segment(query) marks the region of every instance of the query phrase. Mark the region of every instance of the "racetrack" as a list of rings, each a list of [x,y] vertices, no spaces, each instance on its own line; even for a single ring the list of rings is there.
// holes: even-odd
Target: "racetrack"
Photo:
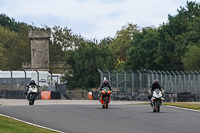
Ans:
[[[8,115],[9,116],[39,125],[47,127],[68,133],[100,133],[104,132],[115,133],[161,133],[159,132],[166,133],[190,133],[188,132],[196,133],[200,133],[200,113],[198,112],[191,111],[179,109],[163,106],[160,113],[153,113],[149,105],[128,105],[111,102],[108,109],[102,109],[100,104],[97,100],[92,104],[61,104],[37,105],[31,106],[27,105],[9,106],[4,106],[0,107],[0,114]]]

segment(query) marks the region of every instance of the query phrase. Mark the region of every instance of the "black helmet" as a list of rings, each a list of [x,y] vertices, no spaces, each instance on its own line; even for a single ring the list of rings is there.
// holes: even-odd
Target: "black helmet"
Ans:
[[[156,79],[152,82],[156,85],[160,82],[158,81],[160,80]]]
[[[31,79],[30,84],[35,84],[35,82],[36,81],[32,80]]]
[[[108,85],[109,81],[106,79],[105,81],[104,79],[104,84],[107,85]]]

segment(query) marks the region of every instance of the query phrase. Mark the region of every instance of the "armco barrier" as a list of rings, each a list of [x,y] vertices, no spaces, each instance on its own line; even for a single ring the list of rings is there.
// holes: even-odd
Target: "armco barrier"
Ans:
[[[0,98],[13,99],[26,99],[25,91],[19,90],[0,90]],[[50,95],[51,99],[61,99],[61,95],[60,95],[59,91],[49,91],[51,96]],[[41,99],[41,93],[44,91],[40,92],[37,98],[37,99]]]
[[[51,99],[61,99],[61,96],[59,91],[51,91]]]
[[[19,90],[1,90],[0,93],[0,98],[15,99],[25,99],[25,91]]]
[[[192,92],[180,92],[182,93],[177,93],[177,101],[180,102],[189,102],[196,101],[196,95],[192,94],[190,93]]]
[[[112,100],[126,100],[143,101],[148,101],[148,95],[150,95],[146,92],[147,93],[141,92],[119,92],[113,91],[112,94]],[[197,100],[196,99],[194,95],[191,95],[191,93],[165,93],[164,98],[165,99],[164,102],[176,102],[183,101],[181,102],[185,101],[187,102],[191,101],[198,101],[199,98],[200,100],[199,96],[197,96]],[[92,92],[93,100],[98,100],[98,93],[100,92],[96,91],[94,91]]]
[[[41,94],[41,99],[43,100],[56,99],[61,99],[61,96],[59,91],[42,91]]]
[[[198,95],[191,94],[190,92],[186,92],[182,93],[166,93],[164,97],[165,98],[164,102],[185,102],[200,101],[200,97],[199,93]],[[113,91],[112,96],[112,100],[126,100],[143,101],[148,101],[147,96],[148,98],[148,93],[138,92],[119,92]],[[21,90],[0,90],[0,98],[15,99],[26,99],[25,91]],[[61,99],[61,96],[59,91],[49,91],[51,100],[52,99]],[[92,99],[94,100],[98,100],[98,91],[93,91],[91,95]],[[41,92],[40,92],[37,98],[37,99],[41,99],[43,91]],[[88,99],[90,99],[89,96]]]

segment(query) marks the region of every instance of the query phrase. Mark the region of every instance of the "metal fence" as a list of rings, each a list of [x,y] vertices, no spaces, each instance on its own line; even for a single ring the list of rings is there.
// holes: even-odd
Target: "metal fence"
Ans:
[[[35,80],[36,84],[39,85],[40,85],[40,90],[47,90],[49,85],[54,85],[54,89],[55,87],[55,83],[58,84],[60,84],[60,80],[59,76],[61,75],[57,74],[50,74],[49,72],[45,71],[36,71],[38,70],[32,71],[13,71],[9,70],[11,71],[0,71],[0,90],[25,90],[26,88],[26,84],[27,86],[30,81],[31,80]]]
[[[112,86],[114,91],[121,92],[147,92],[154,79],[158,79],[159,81],[166,93],[176,93],[187,92],[191,92],[191,94],[199,94],[200,90],[200,72],[196,71],[168,71],[145,70],[145,72],[140,72],[139,70],[133,71],[132,70],[126,71],[123,70],[119,72],[115,71],[111,72],[107,70],[104,72],[98,69],[100,73],[100,83],[102,83],[104,79],[105,78],[109,80]]]

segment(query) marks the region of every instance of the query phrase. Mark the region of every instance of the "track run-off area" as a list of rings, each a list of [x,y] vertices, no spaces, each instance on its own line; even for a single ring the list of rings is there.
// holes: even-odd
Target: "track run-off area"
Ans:
[[[160,113],[153,112],[151,107],[148,105],[129,105],[132,103],[138,103],[133,101],[111,101],[108,109],[102,109],[101,105],[98,100],[36,100],[35,105],[29,106],[27,100],[18,100],[0,99],[0,104],[3,104],[0,107],[0,114],[15,118],[23,121],[62,132],[69,133],[101,133],[105,132],[114,133],[161,133],[190,133],[188,132],[196,133],[200,133],[200,111],[196,111],[184,109],[165,106],[161,107]]]

